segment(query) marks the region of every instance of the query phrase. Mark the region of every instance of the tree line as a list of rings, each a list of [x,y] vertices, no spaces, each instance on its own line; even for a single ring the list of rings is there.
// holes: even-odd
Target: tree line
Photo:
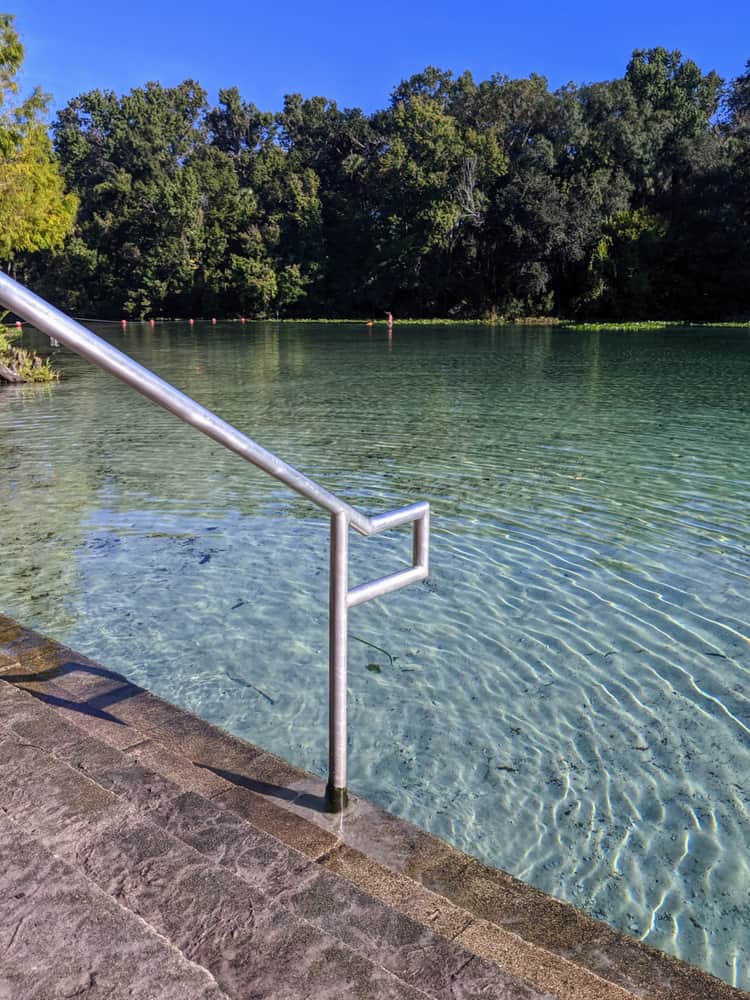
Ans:
[[[124,95],[96,89],[72,99],[51,124],[52,158],[69,194],[57,221],[76,216],[63,241],[4,243],[0,201],[0,249],[38,290],[69,311],[86,316],[379,316],[388,308],[398,316],[511,318],[534,315],[624,318],[716,319],[750,317],[750,68],[729,83],[673,50],[635,50],[621,79],[550,89],[546,77],[475,79],[430,67],[397,85],[384,109],[369,115],[322,97],[287,96],[279,112],[262,111],[232,87],[220,91],[216,106],[192,79],[172,88],[151,82]]]
[[[64,189],[63,180],[54,159],[51,140],[43,119],[49,100],[38,88],[26,99],[18,98],[18,74],[23,62],[24,49],[14,28],[12,15],[0,13],[0,262],[4,262],[10,271],[14,271],[17,256],[27,257],[35,252],[60,248],[74,221],[77,203],[75,197]],[[52,381],[56,376],[49,363],[28,350],[12,345],[19,333],[1,323],[5,315],[0,312],[0,382]]]

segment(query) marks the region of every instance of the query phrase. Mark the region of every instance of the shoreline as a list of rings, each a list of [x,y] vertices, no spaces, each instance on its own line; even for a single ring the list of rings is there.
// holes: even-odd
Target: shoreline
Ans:
[[[653,320],[581,321],[551,317],[533,317],[514,319],[483,319],[411,318],[394,319],[393,327],[414,326],[474,326],[497,327],[552,327],[583,332],[620,331],[634,332],[677,328],[684,329],[715,328],[750,329],[750,320],[713,320],[704,322],[683,320]],[[260,323],[286,325],[347,325],[364,326],[374,330],[388,327],[387,323],[378,321],[368,326],[368,319],[311,317],[305,318],[288,318],[260,317],[241,319],[237,317],[227,317],[218,319],[202,318],[158,317],[154,318],[118,320],[102,318],[76,318],[77,322],[84,324],[143,325],[185,324],[216,325],[232,324],[247,325]]]

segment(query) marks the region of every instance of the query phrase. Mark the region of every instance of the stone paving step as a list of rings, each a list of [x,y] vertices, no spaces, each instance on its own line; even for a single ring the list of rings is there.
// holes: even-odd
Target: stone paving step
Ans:
[[[208,971],[191,962],[132,913],[126,911],[107,895],[94,887],[83,875],[53,855],[0,810],[0,999],[5,1000],[50,1000],[56,998],[85,996],[86,1000],[132,1000],[133,996],[161,1000],[228,1000]]]
[[[320,807],[321,782],[128,684],[122,678],[55,644],[22,630],[4,648],[6,655],[18,651],[24,664],[4,677],[44,699],[45,705],[55,709],[43,724],[16,719],[16,728],[65,757],[67,750],[78,750],[77,766],[97,770],[96,780],[130,798],[154,807],[160,799],[169,798],[174,791],[165,774],[186,789],[198,789],[226,811],[230,809],[323,865],[339,845],[338,835],[278,807],[279,800],[262,794],[280,790],[279,782],[293,783],[293,779],[317,782],[315,794],[299,791],[304,804]],[[407,878],[395,876],[400,892],[386,897],[369,885],[363,888],[380,902],[338,885],[338,908],[316,913],[316,898],[322,898],[335,883],[318,870],[319,877],[309,892],[295,897],[292,904],[315,914],[314,922],[331,930],[337,914],[347,940],[354,942],[356,934],[346,912],[357,905],[365,923],[377,912],[382,927],[394,923],[393,933],[407,925],[393,920],[398,915],[451,940],[471,924],[473,917]],[[584,996],[589,1000],[622,1000],[631,994],[558,957],[526,945],[515,936],[499,931],[509,942],[501,962],[489,955],[497,979],[499,965],[507,977],[525,979],[530,966],[536,971],[534,986],[561,998]],[[169,823],[181,822],[181,834],[187,837],[188,813],[195,824],[207,806],[197,807],[186,798],[181,809],[169,815]],[[93,734],[128,752],[133,764],[123,769],[119,760],[104,753],[101,741],[93,742]],[[225,862],[234,857],[224,841],[213,839]],[[192,843],[205,851],[205,839],[198,828]],[[227,841],[232,822],[224,822],[222,835]],[[479,973],[482,964],[477,960],[469,971]],[[285,789],[292,801],[298,799],[297,791]],[[400,968],[394,955],[388,967]],[[477,949],[469,947],[469,955],[482,955]],[[367,927],[358,931],[367,940]],[[420,937],[412,926],[412,937]]]
[[[187,793],[114,748],[87,739],[21,691],[0,690],[0,760],[5,778],[4,810],[128,911],[138,915],[194,962],[209,969],[229,997],[343,996],[464,998],[494,996],[516,1000],[542,1000],[542,994],[370,897],[241,819],[195,793]],[[231,870],[215,863],[178,837],[186,828],[185,811],[210,827],[232,859]]]
[[[366,932],[350,914],[373,899],[538,989],[565,1000],[739,1000],[749,996],[695,968],[642,944],[502,872],[488,867],[376,807],[355,798],[344,817],[331,817],[323,811],[323,782],[127,682],[123,677],[0,615],[0,677],[42,700],[49,716],[72,727],[71,745],[79,745],[77,767],[98,771],[96,781],[148,810],[149,820],[248,882],[264,877],[296,912],[323,929],[338,920],[342,937],[356,943]],[[248,830],[268,833],[315,865],[316,876],[303,867],[295,889],[285,880],[277,852],[248,837]],[[122,761],[91,750],[90,738],[124,752],[132,763],[122,771]],[[322,869],[343,879],[366,896],[338,889],[331,905],[331,886],[342,884],[319,878]]]

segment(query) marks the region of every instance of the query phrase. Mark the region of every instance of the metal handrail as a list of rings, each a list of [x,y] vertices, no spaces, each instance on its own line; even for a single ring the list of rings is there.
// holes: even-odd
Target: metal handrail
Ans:
[[[426,578],[428,574],[430,507],[425,501],[370,517],[365,515],[318,484],[155,374],[5,274],[0,273],[0,303],[44,333],[126,383],[156,404],[167,410],[324,509],[331,513],[329,636],[329,770],[326,797],[330,811],[342,812],[347,802],[347,645],[348,609]],[[348,579],[348,530],[350,526],[363,536],[373,535],[407,523],[413,523],[412,567],[350,589]]]

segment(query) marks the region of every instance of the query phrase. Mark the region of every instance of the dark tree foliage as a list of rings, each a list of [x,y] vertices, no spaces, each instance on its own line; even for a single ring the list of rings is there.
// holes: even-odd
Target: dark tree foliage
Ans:
[[[400,316],[513,317],[545,314],[607,318],[729,318],[750,316],[750,65],[729,85],[678,53],[656,48],[635,51],[621,79],[551,90],[542,75],[519,80],[497,75],[481,82],[432,67],[398,84],[387,107],[369,116],[322,98],[289,94],[278,114],[261,111],[232,88],[221,90],[217,107],[209,107],[204,91],[192,80],[170,89],[153,82],[124,96],[96,91],[78,96],[60,113],[53,127],[56,153],[67,185],[79,198],[78,219],[63,256],[36,255],[36,283],[63,305],[90,316],[148,315],[377,316],[389,308]]]

